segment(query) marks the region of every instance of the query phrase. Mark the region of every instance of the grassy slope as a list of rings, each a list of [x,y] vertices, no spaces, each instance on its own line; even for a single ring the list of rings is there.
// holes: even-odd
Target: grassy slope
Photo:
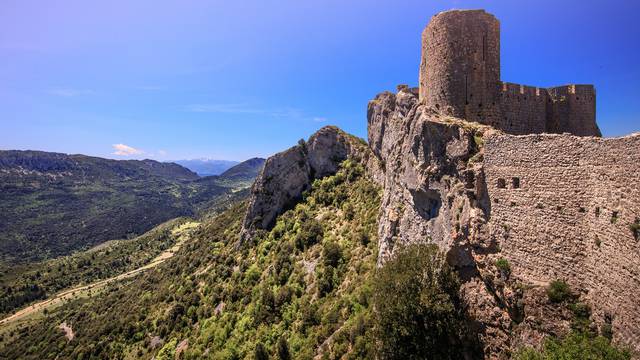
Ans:
[[[178,254],[165,263],[135,279],[112,286],[96,297],[76,301],[60,308],[43,321],[37,321],[4,335],[0,346],[0,357],[43,358],[87,358],[92,355],[102,358],[172,358],[178,343],[188,339],[189,347],[181,354],[186,358],[251,358],[258,341],[273,355],[277,341],[282,335],[287,338],[294,359],[310,358],[319,351],[332,358],[346,352],[356,357],[366,352],[365,329],[370,316],[369,283],[376,259],[375,223],[379,205],[379,189],[363,176],[361,166],[346,162],[346,168],[334,176],[316,181],[312,189],[298,206],[282,215],[273,230],[259,235],[255,244],[247,244],[238,250],[237,243],[244,207],[238,205],[202,225],[192,240],[183,245]],[[77,337],[69,343],[57,326],[64,320],[73,327]]]

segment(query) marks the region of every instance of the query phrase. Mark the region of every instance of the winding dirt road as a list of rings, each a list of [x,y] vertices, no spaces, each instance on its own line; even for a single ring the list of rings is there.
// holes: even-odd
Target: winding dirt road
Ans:
[[[192,229],[200,224],[196,222],[188,222],[172,230],[173,234],[179,236],[174,246],[159,255],[147,264],[141,267],[116,276],[89,284],[65,290],[48,299],[42,301],[31,305],[18,311],[10,316],[0,320],[0,326],[4,326],[43,310],[59,304],[66,300],[71,300],[86,291],[100,289],[110,283],[133,277],[149,269],[154,268],[173,256],[179,249],[185,241],[189,238],[187,230]]]

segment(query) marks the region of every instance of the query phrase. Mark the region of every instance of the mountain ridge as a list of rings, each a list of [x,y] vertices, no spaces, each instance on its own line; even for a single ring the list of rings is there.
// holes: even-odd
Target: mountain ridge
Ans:
[[[214,177],[207,179],[177,164],[160,162],[153,160],[117,160],[81,155],[71,155],[38,151],[2,150],[0,156],[0,259],[10,262],[40,260],[67,254],[75,250],[81,250],[108,240],[131,237],[144,233],[159,223],[181,216],[193,216],[207,209],[219,208],[219,205],[247,194],[240,189],[247,187],[252,179],[252,167],[248,167],[241,179]]]

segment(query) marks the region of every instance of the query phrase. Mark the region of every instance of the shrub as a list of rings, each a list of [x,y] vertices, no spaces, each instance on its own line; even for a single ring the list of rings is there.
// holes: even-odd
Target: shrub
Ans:
[[[284,305],[290,302],[292,297],[292,291],[290,287],[285,285],[286,286],[283,286],[279,289],[275,298],[275,304],[277,308],[281,308]]]
[[[300,312],[303,330],[309,327],[314,326],[319,324],[320,322],[318,318],[318,305],[315,303],[311,304],[308,300],[301,303],[301,308]]]
[[[375,327],[378,358],[385,359],[458,358],[462,357],[465,334],[464,318],[458,296],[460,284],[457,277],[435,245],[412,245],[398,250],[396,255],[375,273],[373,294]]]
[[[549,338],[544,342],[543,350],[539,351],[531,348],[526,348],[518,352],[515,357],[518,360],[535,360],[558,359],[573,359],[596,360],[627,360],[631,358],[630,352],[626,350],[617,348],[612,345],[609,340],[601,336],[593,337],[585,333],[573,331],[568,336],[561,340]]]
[[[290,360],[291,358],[288,342],[284,336],[283,336],[278,340],[277,347],[277,353],[280,360]]]
[[[495,264],[496,266],[506,278],[508,278],[511,272],[510,265],[507,259],[503,258],[499,258],[496,262]]]
[[[582,332],[589,332],[590,320],[591,313],[591,309],[589,305],[584,303],[579,302],[577,303],[568,305],[573,312],[574,318],[571,325],[574,330]]]
[[[258,342],[256,345],[254,353],[254,359],[257,360],[268,360],[269,356],[268,352],[262,343]]]
[[[326,241],[323,247],[323,251],[322,255],[325,266],[337,267],[340,262],[342,258],[342,250],[339,244],[333,241]]]
[[[555,303],[559,303],[564,301],[572,297],[571,289],[567,283],[563,280],[556,280],[551,282],[547,289],[547,295],[550,301]]]
[[[303,250],[321,241],[324,234],[324,231],[322,226],[317,220],[313,219],[308,219],[302,223],[299,233],[295,236],[295,245],[299,250]]]
[[[265,286],[262,290],[261,295],[259,306],[256,309],[255,320],[257,323],[261,323],[265,322],[268,323],[272,321],[275,317],[275,299],[272,290]]]
[[[600,332],[601,336],[611,341],[613,337],[613,332],[612,325],[608,323],[604,323],[606,324],[603,324],[600,330]]]
[[[333,290],[334,286],[334,277],[335,269],[331,266],[326,266],[323,271],[318,274],[317,285],[319,296],[322,297],[329,293]]]
[[[364,229],[359,229],[352,234],[352,241],[354,241],[354,243],[358,243],[364,246],[368,245],[370,241],[369,235],[367,233]]]

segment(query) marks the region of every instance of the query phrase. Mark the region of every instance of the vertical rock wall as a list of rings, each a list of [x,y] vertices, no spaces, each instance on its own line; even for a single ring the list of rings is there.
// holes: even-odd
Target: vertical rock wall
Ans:
[[[382,164],[383,193],[379,219],[379,266],[385,262],[398,246],[410,243],[433,242],[447,253],[449,261],[457,268],[463,281],[462,293],[469,315],[484,343],[484,356],[488,358],[505,356],[522,345],[539,345],[546,334],[561,335],[569,331],[572,315],[566,306],[549,304],[544,290],[551,280],[564,279],[594,310],[592,319],[597,326],[612,322],[615,342],[637,347],[640,342],[640,303],[634,300],[640,298],[640,234],[631,230],[640,219],[640,135],[614,139],[549,134],[520,136],[506,135],[490,127],[443,116],[419,102],[416,89],[401,87],[397,93],[383,92],[368,104],[369,145]],[[506,258],[512,266],[512,274],[506,275],[496,267],[496,260]]]

